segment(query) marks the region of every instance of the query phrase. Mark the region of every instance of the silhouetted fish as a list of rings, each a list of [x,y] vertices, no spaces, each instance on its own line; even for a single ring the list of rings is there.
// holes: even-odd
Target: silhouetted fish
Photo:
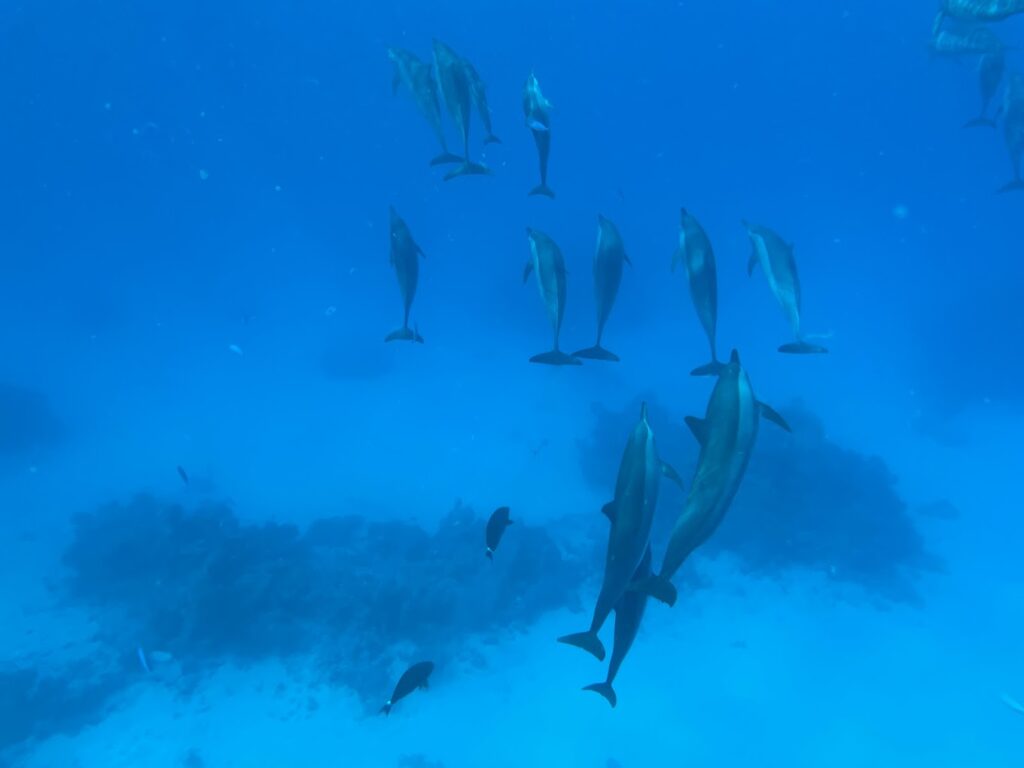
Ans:
[[[387,716],[395,704],[419,688],[427,689],[428,685],[428,680],[434,668],[434,662],[425,661],[414,664],[403,673],[396,685],[392,695],[379,712]]]
[[[514,522],[509,517],[510,511],[508,507],[503,506],[495,510],[490,517],[486,526],[485,540],[486,546],[485,554],[488,558],[493,560],[493,554],[497,548],[502,538],[506,528]]]

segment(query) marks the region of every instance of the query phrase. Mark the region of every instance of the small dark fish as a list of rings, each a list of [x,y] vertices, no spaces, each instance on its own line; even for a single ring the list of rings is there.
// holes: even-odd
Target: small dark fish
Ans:
[[[547,438],[543,438],[536,446],[530,446],[529,449],[531,453],[534,457],[538,456],[543,449],[548,446],[549,442]]]
[[[395,687],[392,696],[379,711],[387,716],[396,703],[418,689],[428,687],[428,679],[434,669],[434,663],[430,661],[425,661],[414,664],[403,673]]]
[[[177,472],[182,481],[187,485],[190,481],[189,477],[186,471],[182,466],[178,465],[177,468]]]
[[[497,548],[501,540],[506,528],[514,522],[509,517],[510,509],[504,505],[494,511],[488,521],[486,528],[486,547],[485,554],[487,558],[493,560],[493,554]]]

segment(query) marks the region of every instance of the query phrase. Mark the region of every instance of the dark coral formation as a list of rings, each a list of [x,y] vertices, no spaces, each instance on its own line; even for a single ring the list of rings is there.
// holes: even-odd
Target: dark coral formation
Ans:
[[[927,550],[906,505],[895,491],[895,479],[881,460],[845,449],[826,438],[820,420],[798,405],[784,410],[794,432],[787,434],[770,425],[763,425],[745,479],[726,519],[702,551],[706,554],[726,551],[736,556],[744,569],[770,576],[798,566],[823,571],[836,580],[858,584],[873,594],[892,601],[911,602],[918,599],[914,584],[918,573],[942,567]],[[580,443],[582,467],[585,477],[597,487],[606,487],[620,456],[622,437],[636,420],[640,399],[617,413],[595,404],[593,432],[589,440]],[[682,414],[672,416],[647,397],[660,451],[689,481],[699,448],[683,423]],[[677,502],[668,497],[660,504],[655,533],[656,547],[663,542],[678,509]]]
[[[544,612],[571,603],[587,571],[584,561],[565,556],[546,530],[521,523],[507,537],[494,564],[484,557],[484,519],[458,505],[433,533],[409,522],[373,522],[357,515],[315,521],[305,532],[291,525],[241,523],[227,506],[213,505],[189,511],[142,496],[127,505],[113,504],[75,519],[75,536],[63,559],[70,573],[63,587],[68,600],[89,605],[109,642],[128,642],[171,653],[189,673],[229,660],[244,663],[270,656],[315,652],[328,679],[355,689],[374,705],[391,684],[389,669],[397,645],[439,662],[457,657],[471,636],[525,626]]]
[[[40,392],[12,384],[0,382],[0,464],[11,460],[28,461],[34,460],[57,444],[63,435],[63,426],[52,410],[46,397]]]

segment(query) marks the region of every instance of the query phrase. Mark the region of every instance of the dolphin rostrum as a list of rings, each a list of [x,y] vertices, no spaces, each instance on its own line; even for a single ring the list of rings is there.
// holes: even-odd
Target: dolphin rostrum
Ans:
[[[580,360],[559,350],[559,338],[565,309],[566,287],[566,273],[563,255],[557,244],[547,234],[531,228],[527,228],[531,252],[531,257],[524,270],[523,281],[526,282],[531,272],[535,272],[539,289],[553,326],[554,334],[553,350],[530,357],[530,362],[558,365],[581,365]]]
[[[752,254],[748,263],[748,274],[752,274],[754,267],[760,264],[768,280],[771,290],[787,316],[797,340],[779,347],[779,352],[792,353],[827,353],[827,348],[809,343],[802,337],[801,322],[801,289],[792,244],[788,243],[776,233],[768,228],[743,222],[752,243]]]
[[[790,432],[788,424],[775,410],[757,400],[747,374],[741,365],[738,353],[733,349],[729,362],[724,367],[713,390],[703,419],[687,417],[686,422],[701,445],[698,463],[684,509],[675,523],[659,574],[638,584],[637,588],[670,605],[675,604],[677,592],[670,580],[692,552],[710,537],[724,517],[740,485],[758,434],[759,420],[762,416]]]
[[[384,341],[405,340],[423,343],[423,339],[417,331],[409,327],[409,314],[416,293],[419,269],[418,259],[424,253],[416,243],[407,225],[399,216],[393,206],[389,209],[390,215],[390,263],[395,271],[404,305],[404,313],[403,326],[386,337]]]
[[[574,357],[618,362],[619,358],[614,354],[601,346],[603,330],[615,301],[621,279],[624,263],[631,263],[626,253],[622,239],[615,225],[603,216],[599,215],[597,244],[593,264],[597,318],[597,340],[594,346],[574,353]]]

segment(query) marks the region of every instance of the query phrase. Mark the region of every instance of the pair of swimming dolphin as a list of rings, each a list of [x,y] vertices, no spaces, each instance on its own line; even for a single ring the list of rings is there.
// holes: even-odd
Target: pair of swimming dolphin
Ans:
[[[612,683],[638,631],[645,608],[647,596],[644,589],[630,589],[636,583],[646,584],[650,576],[651,560],[650,535],[658,500],[661,477],[666,476],[682,486],[682,480],[676,471],[660,459],[653,431],[648,421],[647,405],[643,402],[639,420],[626,444],[618,471],[613,500],[604,506],[602,510],[610,522],[610,528],[603,582],[594,610],[591,625],[586,631],[561,637],[559,641],[585,650],[601,661],[605,656],[605,650],[598,634],[612,611],[616,614],[614,647],[606,681],[585,688],[602,694],[614,708],[616,697]]]
[[[387,53],[394,66],[393,93],[404,83],[420,111],[430,124],[441,145],[442,153],[431,161],[431,165],[461,163],[460,167],[444,176],[446,181],[461,175],[489,174],[490,170],[481,164],[472,162],[469,155],[469,139],[471,116],[474,106],[486,131],[485,144],[501,142],[493,132],[485,84],[472,63],[456,54],[449,46],[435,39],[433,43],[433,66],[423,62],[411,52],[398,48],[390,48]],[[441,118],[439,92],[463,139],[464,153],[461,158],[448,150]]]
[[[554,334],[553,350],[530,357],[531,362],[559,365],[581,365],[580,358],[610,361],[619,361],[618,356],[601,346],[604,328],[616,298],[625,264],[631,264],[618,230],[611,221],[599,214],[597,243],[593,264],[595,299],[597,314],[597,337],[595,345],[568,355],[559,350],[559,337],[564,314],[566,291],[566,274],[564,258],[559,247],[549,235],[531,228],[527,229],[531,252],[530,258],[524,270],[524,283],[532,272],[536,275],[538,287],[552,323]]]
[[[682,207],[677,251],[672,260],[673,271],[680,263],[685,264],[692,302],[708,340],[712,358],[710,362],[691,371],[691,376],[719,375],[725,366],[717,359],[716,344],[717,310],[717,270],[714,252],[709,238],[698,220]],[[787,243],[777,233],[765,227],[743,222],[752,245],[752,253],[748,265],[749,274],[759,263],[768,278],[770,288],[785,312],[796,337],[796,341],[778,347],[781,353],[826,353],[827,349],[809,342],[802,336],[801,321],[801,289],[792,245]]]

